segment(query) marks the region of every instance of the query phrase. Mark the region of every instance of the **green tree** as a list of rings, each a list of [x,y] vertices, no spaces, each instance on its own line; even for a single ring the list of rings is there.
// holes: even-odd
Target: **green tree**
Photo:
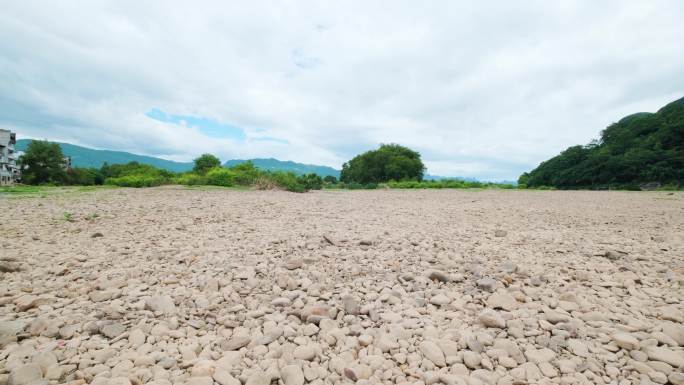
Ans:
[[[207,153],[202,155],[194,160],[194,166],[193,171],[199,174],[204,175],[210,170],[221,166],[220,160],[216,156]]]
[[[408,148],[395,144],[383,144],[376,150],[368,151],[355,157],[349,161],[343,164],[340,180],[346,183],[358,183],[363,184],[387,182],[392,180],[397,181],[413,180],[421,181],[423,177],[425,169],[419,153]]]
[[[25,153],[18,159],[22,169],[22,181],[27,184],[63,184],[67,176],[65,169],[65,159],[59,144],[45,141],[33,140],[28,146]]]

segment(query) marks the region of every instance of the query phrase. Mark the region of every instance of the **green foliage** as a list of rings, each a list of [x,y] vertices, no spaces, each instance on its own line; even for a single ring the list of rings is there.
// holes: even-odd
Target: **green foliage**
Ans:
[[[198,174],[203,175],[213,169],[220,167],[221,165],[220,159],[211,154],[205,153],[199,157],[194,160],[194,164],[193,171]]]
[[[246,162],[238,164],[230,168],[236,175],[236,184],[244,186],[248,186],[253,185],[262,173],[251,161],[246,161]]]
[[[311,174],[304,175],[297,177],[297,182],[303,186],[305,190],[318,190],[322,189],[323,185],[323,179],[315,173],[309,173]]]
[[[265,173],[262,177],[261,183],[260,187],[267,186],[270,184],[283,189],[287,191],[294,192],[302,193],[307,191],[306,187],[300,183],[296,174],[289,172],[277,171],[279,172],[271,172]]]
[[[200,175],[192,173],[185,173],[178,175],[172,179],[172,183],[182,185],[191,186],[204,185],[208,185],[208,181],[206,175]]]
[[[330,175],[328,175],[323,178],[323,182],[330,184],[334,184],[338,183],[338,179],[334,176]]]
[[[487,188],[514,189],[517,187],[516,186],[509,184],[473,181],[466,181],[458,179],[441,179],[443,180],[421,181],[422,182],[414,181],[398,181],[400,182],[391,181],[385,184],[388,188],[403,189],[443,189],[447,188],[452,189]]]
[[[229,187],[237,185],[237,173],[231,169],[223,168],[218,168],[210,169],[206,174],[207,184],[216,186]]]
[[[64,183],[68,185],[76,185],[87,186],[100,185],[104,184],[105,179],[103,175],[100,170],[93,168],[73,168],[68,170],[67,169],[65,181],[64,179]]]
[[[63,219],[66,221],[70,222],[74,222],[75,221],[74,216],[74,214],[70,212],[64,212],[63,215]]]
[[[141,174],[137,175],[127,175],[119,177],[111,178],[106,179],[106,184],[115,186],[124,187],[132,187],[136,188],[149,187],[154,187],[163,185],[167,183],[169,179],[158,176]]]
[[[25,153],[20,157],[19,162],[22,168],[22,179],[23,183],[32,185],[49,184],[62,184],[67,177],[65,169],[65,160],[61,148],[58,144],[45,141],[34,140],[28,146]]]
[[[519,184],[537,188],[548,186],[564,189],[575,188],[606,188],[637,189],[640,184],[652,182],[680,186],[684,185],[684,98],[664,107],[655,114],[643,113],[631,115],[611,125],[601,132],[601,139],[584,146],[574,146],[567,149],[560,154],[542,163],[535,169],[520,176]]]
[[[112,165],[104,164],[100,171],[105,178],[105,184],[123,187],[154,187],[170,183],[174,174],[165,170],[159,169],[153,166],[136,162],[130,162],[126,164],[118,164]]]
[[[346,183],[358,183],[362,184],[388,182],[392,180],[397,181],[412,180],[421,181],[423,177],[425,169],[420,157],[419,153],[402,146],[395,144],[382,144],[379,149],[366,152],[355,157],[351,160],[343,165],[340,180]]]

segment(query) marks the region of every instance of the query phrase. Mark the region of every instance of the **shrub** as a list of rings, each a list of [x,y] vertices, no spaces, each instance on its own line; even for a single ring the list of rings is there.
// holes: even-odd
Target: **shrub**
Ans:
[[[104,177],[98,169],[92,168],[71,168],[66,173],[66,177],[64,183],[68,185],[82,185],[84,186],[101,185],[104,183]]]
[[[270,172],[266,174],[266,177],[270,179],[272,183],[281,188],[291,192],[306,192],[307,190],[304,185],[299,182],[298,177],[294,173],[290,172],[285,172],[280,171],[276,172]]]
[[[230,169],[224,168],[215,168],[210,170],[206,174],[206,180],[207,184],[216,186],[231,187],[236,185],[238,177],[236,172]]]
[[[322,189],[323,185],[323,179],[315,173],[309,173],[311,174],[304,175],[297,177],[297,182],[303,186],[307,190],[318,190]]]
[[[261,171],[257,168],[254,165],[251,161],[246,161],[248,162],[241,163],[230,168],[228,168],[236,174],[235,183],[239,185],[249,186],[254,184],[257,179],[262,175]]]
[[[136,175],[128,175],[114,178],[110,178],[106,179],[106,185],[113,185],[123,187],[132,187],[136,188],[147,187],[153,187],[162,185],[168,183],[169,179],[161,176],[140,174]]]
[[[204,176],[192,173],[185,173],[187,174],[182,174],[174,178],[173,182],[177,184],[190,186],[201,185],[207,185],[208,183],[206,176]]]

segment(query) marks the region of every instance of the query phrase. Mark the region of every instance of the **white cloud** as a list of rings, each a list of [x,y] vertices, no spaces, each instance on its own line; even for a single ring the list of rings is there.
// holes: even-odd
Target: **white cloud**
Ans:
[[[439,1],[422,4],[411,1],[384,2],[252,2],[248,3],[137,1],[44,2],[23,0],[6,2],[0,15],[0,126],[16,129],[20,136],[48,138],[80,144],[188,160],[203,152],[214,152],[224,159],[268,156],[337,167],[355,154],[384,142],[398,142],[420,150],[432,174],[472,176],[488,179],[511,179],[570,145],[587,143],[605,127],[628,113],[654,110],[684,94],[683,2],[677,1],[591,1],[476,2]],[[247,140],[243,142],[207,136],[195,127],[159,122],[144,115],[154,107],[170,114],[201,117],[242,128],[249,138],[274,137],[282,141]]]

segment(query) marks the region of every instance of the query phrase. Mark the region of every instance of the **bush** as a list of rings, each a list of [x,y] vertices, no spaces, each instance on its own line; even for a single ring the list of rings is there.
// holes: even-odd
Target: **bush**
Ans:
[[[148,175],[141,174],[137,175],[128,175],[119,177],[111,178],[106,179],[106,185],[113,185],[121,187],[133,187],[135,188],[160,186],[169,182],[168,178],[152,175]]]
[[[82,185],[84,186],[101,185],[104,183],[104,177],[98,169],[92,168],[71,168],[66,173],[66,177],[64,183],[68,185]]]
[[[173,179],[173,183],[189,186],[202,185],[206,185],[208,184],[206,176],[204,176],[192,173],[188,173],[179,175]]]
[[[310,173],[310,174],[299,176],[296,181],[303,186],[307,190],[318,190],[322,189],[323,185],[323,179],[315,173]]]
[[[254,165],[251,161],[246,161],[248,162],[241,163],[230,168],[229,169],[235,173],[236,177],[235,181],[237,185],[249,186],[254,184],[257,179],[261,176],[261,171],[257,168]]]
[[[206,180],[207,184],[216,186],[231,187],[237,184],[238,177],[237,173],[230,169],[224,168],[215,168],[210,170],[206,174]]]
[[[289,172],[284,172],[280,171],[278,172],[270,172],[265,175],[265,178],[269,179],[274,185],[287,191],[294,192],[298,192],[300,193],[308,191],[305,186],[299,182],[298,178],[295,173]]]

